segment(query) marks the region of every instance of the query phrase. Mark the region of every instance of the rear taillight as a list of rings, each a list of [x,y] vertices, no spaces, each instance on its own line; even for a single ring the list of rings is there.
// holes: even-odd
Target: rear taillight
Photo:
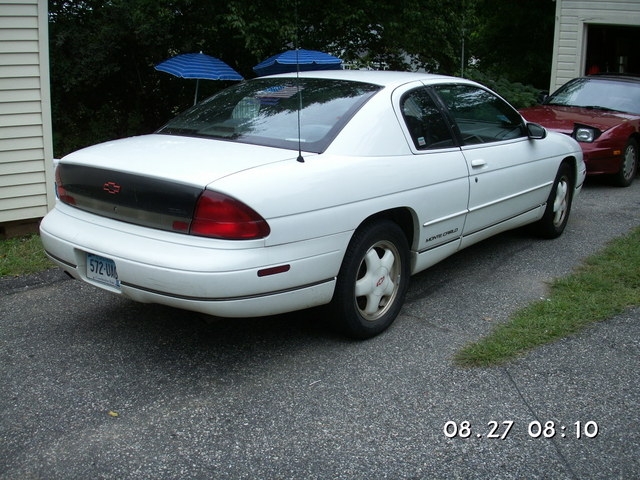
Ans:
[[[270,232],[270,228],[266,221],[255,211],[243,203],[235,199],[217,192],[205,190],[200,196],[197,202],[189,233],[193,235],[233,240],[244,240],[265,238]]]
[[[55,170],[55,182],[56,194],[59,200],[64,203],[72,205],[76,205],[76,201],[74,197],[68,193],[61,178],[60,173],[60,166],[57,166]]]

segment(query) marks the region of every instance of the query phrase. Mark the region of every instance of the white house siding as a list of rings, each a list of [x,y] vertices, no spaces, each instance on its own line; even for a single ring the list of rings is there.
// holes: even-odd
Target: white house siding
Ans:
[[[587,32],[587,28],[589,24],[629,26],[640,26],[640,0],[614,0],[610,1],[592,0],[556,0],[556,21],[550,91],[555,90],[572,78],[580,76],[585,72]]]
[[[7,224],[40,219],[54,203],[53,193],[51,108],[50,102],[47,10],[47,0],[0,0],[0,235]]]

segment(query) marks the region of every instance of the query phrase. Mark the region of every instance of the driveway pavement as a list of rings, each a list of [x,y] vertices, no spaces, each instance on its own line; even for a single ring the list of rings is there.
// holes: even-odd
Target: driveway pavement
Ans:
[[[429,479],[433,478],[566,479],[640,478],[640,309],[633,309],[564,340],[542,347],[499,368],[460,369],[450,359],[461,346],[489,332],[494,324],[505,321],[515,309],[545,295],[545,282],[567,273],[610,240],[640,225],[640,181],[628,189],[617,189],[591,181],[577,201],[565,235],[555,241],[541,241],[514,231],[468,249],[413,278],[405,308],[392,329],[367,342],[350,342],[330,332],[320,309],[261,319],[221,320],[159,306],[137,304],[68,279],[58,269],[33,276],[0,281],[0,479]]]

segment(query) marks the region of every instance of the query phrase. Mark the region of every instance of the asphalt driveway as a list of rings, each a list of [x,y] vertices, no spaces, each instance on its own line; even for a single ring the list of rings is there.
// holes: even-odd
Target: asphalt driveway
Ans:
[[[366,342],[347,341],[326,327],[322,309],[249,320],[220,320],[159,306],[138,304],[68,279],[57,270],[23,278],[0,279],[0,479],[273,479],[538,478],[640,478],[640,309],[632,310],[574,336],[541,348],[502,367],[463,370],[454,366],[451,357],[464,343],[477,339],[519,307],[545,295],[546,281],[569,273],[584,258],[640,223],[640,180],[626,190],[590,181],[576,203],[565,234],[555,241],[541,241],[516,231],[476,245],[413,278],[405,308],[391,330]]]

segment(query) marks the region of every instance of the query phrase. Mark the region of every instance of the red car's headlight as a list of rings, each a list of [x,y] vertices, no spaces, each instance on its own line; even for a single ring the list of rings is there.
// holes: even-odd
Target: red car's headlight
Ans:
[[[599,137],[601,132],[597,129],[592,127],[580,125],[575,125],[572,137],[579,142],[590,143],[594,141]]]

